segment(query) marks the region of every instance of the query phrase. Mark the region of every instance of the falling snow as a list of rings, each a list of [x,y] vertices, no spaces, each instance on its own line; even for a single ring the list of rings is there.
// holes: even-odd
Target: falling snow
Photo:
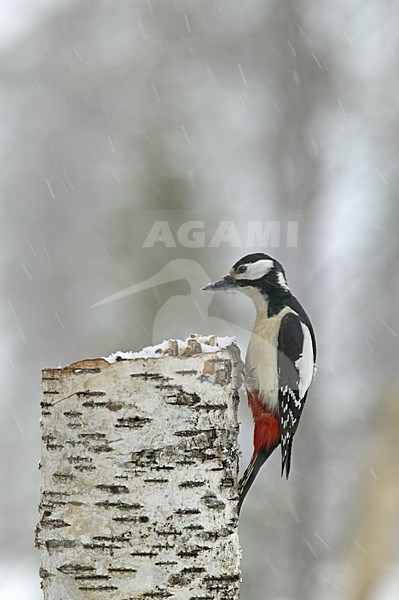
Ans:
[[[238,64],[237,66],[243,82],[246,87],[247,85],[247,80],[244,74],[244,72],[241,64]]]
[[[52,3],[47,0],[3,0],[1,24],[3,52],[2,123],[3,245],[2,376],[4,397],[1,404],[7,485],[0,536],[9,541],[0,552],[0,597],[41,599],[30,535],[36,520],[38,444],[39,374],[43,367],[69,364],[79,358],[110,353],[113,348],[133,348],[132,352],[114,352],[107,359],[148,358],[167,352],[166,342],[147,348],[141,356],[133,350],[170,336],[176,339],[178,351],[184,353],[191,330],[229,337],[210,343],[207,335],[200,342],[201,352],[215,352],[235,334],[244,356],[255,316],[245,298],[204,298],[200,288],[208,281],[224,276],[235,261],[251,251],[264,251],[284,262],[289,286],[307,308],[316,330],[320,369],[310,392],[297,435],[290,479],[282,481],[272,459],[259,476],[240,523],[243,552],[242,597],[300,598],[349,598],[348,582],[356,586],[356,560],[367,566],[383,556],[363,534],[362,525],[380,521],[387,536],[388,568],[375,575],[377,600],[394,600],[399,597],[395,532],[380,501],[376,520],[370,519],[370,494],[387,485],[384,499],[393,497],[397,467],[391,440],[399,439],[396,423],[398,347],[398,118],[397,112],[399,13],[388,0],[366,6],[321,2],[316,11],[309,3],[261,2],[126,2],[110,7],[103,3]],[[204,235],[204,244],[142,247],[146,236],[155,222],[167,222],[175,241],[182,223],[193,223],[192,242]],[[248,222],[298,226],[293,245],[282,235],[277,243],[246,240]],[[242,397],[242,463],[251,455],[252,432],[244,393]],[[234,225],[238,242],[209,248],[213,233],[225,221]],[[148,288],[139,286],[169,266],[168,277]],[[191,267],[177,272],[175,260],[188,260]],[[114,299],[90,309],[100,298]],[[119,297],[115,290],[135,290]]]

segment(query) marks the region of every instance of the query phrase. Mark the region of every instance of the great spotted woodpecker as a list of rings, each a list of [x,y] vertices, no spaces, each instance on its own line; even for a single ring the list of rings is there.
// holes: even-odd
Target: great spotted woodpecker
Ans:
[[[202,289],[214,291],[238,291],[249,297],[254,303],[256,310],[255,324],[248,347],[245,364],[245,385],[254,423],[254,451],[250,462],[239,484],[239,509],[260,468],[280,443],[282,460],[281,475],[285,474],[287,479],[290,471],[293,437],[296,432],[313,376],[316,357],[316,345],[314,332],[308,316],[288,287],[284,269],[278,261],[263,253],[256,253],[245,256],[235,263],[228,275],[221,280],[207,285]]]

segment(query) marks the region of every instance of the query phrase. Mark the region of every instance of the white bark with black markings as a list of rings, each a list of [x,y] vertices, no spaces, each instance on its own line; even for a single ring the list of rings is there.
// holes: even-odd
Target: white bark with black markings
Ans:
[[[184,349],[172,340],[159,358],[137,358],[109,363],[104,359],[79,362],[62,369],[43,370],[41,497],[37,542],[41,555],[41,574],[45,600],[88,599],[120,600],[158,598],[226,600],[239,598],[240,552],[237,529],[237,510],[238,434],[237,407],[241,368],[238,348],[233,344],[214,352],[203,353],[198,338],[190,338]],[[217,338],[211,338],[208,343],[217,344]]]

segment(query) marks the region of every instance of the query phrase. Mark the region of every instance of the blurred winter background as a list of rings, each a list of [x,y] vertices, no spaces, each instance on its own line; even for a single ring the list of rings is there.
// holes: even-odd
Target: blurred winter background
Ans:
[[[199,286],[224,274],[240,256],[260,248],[284,263],[289,283],[310,314],[319,340],[319,370],[296,440],[291,480],[280,480],[278,452],[264,468],[243,508],[240,531],[243,554],[242,600],[391,600],[399,597],[399,503],[398,302],[399,6],[389,0],[375,2],[281,1],[175,0],[94,1],[2,0],[1,33],[2,296],[1,511],[0,597],[9,600],[39,600],[38,556],[33,546],[39,491],[39,406],[40,370],[121,350],[138,349],[169,336],[180,337],[193,332],[237,335],[244,354],[254,315],[251,303],[237,295],[214,297],[200,293]],[[92,308],[100,299],[153,277],[139,293]],[[244,462],[251,453],[251,427],[244,397],[241,412]]]

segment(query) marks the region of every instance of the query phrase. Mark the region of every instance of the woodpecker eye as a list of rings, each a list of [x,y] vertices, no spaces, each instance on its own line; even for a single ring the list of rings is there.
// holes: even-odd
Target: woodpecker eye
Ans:
[[[245,273],[247,270],[247,266],[245,265],[241,265],[237,268],[236,272],[239,274]]]

